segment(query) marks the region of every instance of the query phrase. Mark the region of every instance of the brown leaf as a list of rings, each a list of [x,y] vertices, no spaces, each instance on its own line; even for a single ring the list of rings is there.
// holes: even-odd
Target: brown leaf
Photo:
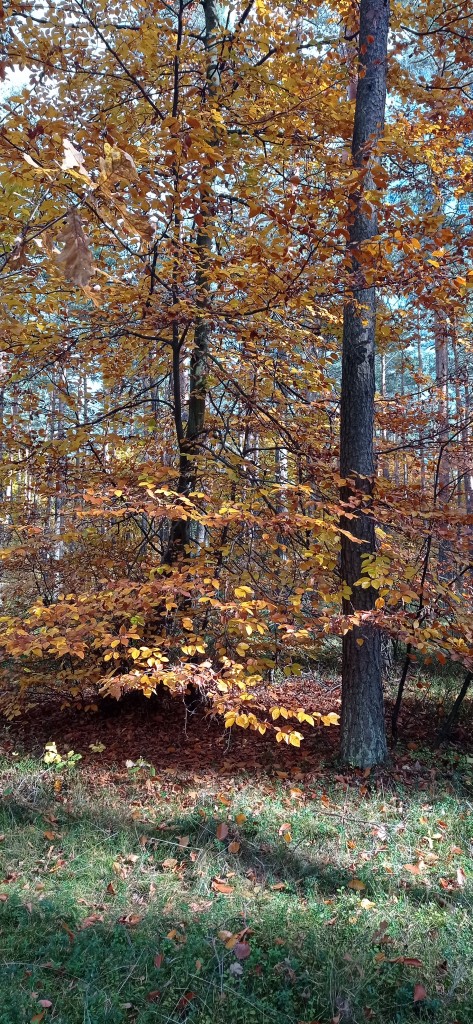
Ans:
[[[156,1002],[159,1000],[160,996],[161,995],[160,990],[152,990],[147,994],[146,998],[148,1002]]]
[[[464,870],[460,867],[458,867],[456,872],[457,882],[458,886],[462,887],[465,885],[466,881],[466,876]]]
[[[112,881],[110,881],[107,886],[106,888],[106,892],[110,895],[116,895],[116,890],[114,885]]]
[[[361,881],[361,880],[357,878],[352,878],[348,884],[348,887],[353,890],[358,892],[363,891],[366,887],[365,883]]]
[[[80,930],[84,930],[98,923],[103,922],[103,915],[98,913],[94,913],[88,917],[83,920],[80,927]]]
[[[420,984],[416,984],[414,988],[413,1001],[418,1002],[423,1000],[427,998],[427,994],[426,990],[424,986]]]
[[[233,948],[234,956],[239,960],[244,960],[248,958],[251,954],[251,950],[250,946],[248,942],[237,942]]]
[[[228,848],[228,852],[232,854],[236,854],[239,852],[240,848],[240,843],[236,841],[234,841],[229,844]]]
[[[66,279],[74,285],[82,287],[87,286],[94,271],[93,261],[88,241],[83,229],[79,215],[76,210],[72,210],[67,215],[64,226],[57,239],[64,243],[62,250],[56,257],[56,262],[61,269]]]
[[[228,835],[228,831],[229,831],[227,823],[223,822],[218,825],[216,833],[218,840],[223,841]]]
[[[41,999],[37,1001],[42,1008],[47,1009],[52,1008],[53,1004],[51,1000],[47,999]]]
[[[192,991],[187,991],[180,999],[177,1005],[177,1009],[181,1012],[186,1009],[191,1001],[196,998],[196,993]]]
[[[118,922],[128,927],[134,927],[138,925],[142,920],[142,916],[137,914],[129,914],[123,916],[118,919]]]
[[[190,842],[190,837],[188,836],[183,836],[179,837],[179,847],[184,848],[188,846]]]
[[[155,955],[154,960],[154,966],[159,969],[161,967],[164,960],[164,954],[160,953]]]
[[[68,925],[64,922],[60,922],[60,925],[66,933],[68,937],[71,944],[71,945],[75,942],[75,937],[74,933]]]
[[[405,870],[411,873],[411,874],[418,875],[421,873],[421,868],[419,864],[407,864],[403,865],[404,870]]]
[[[170,857],[165,859],[162,863],[162,867],[167,870],[172,870],[177,866],[178,862],[176,858]]]
[[[234,892],[234,887],[226,883],[220,882],[214,879],[211,884],[213,890],[222,894],[229,895]]]
[[[285,824],[281,825],[277,833],[281,836],[285,835],[286,833],[290,833],[291,827],[290,823],[283,823]]]

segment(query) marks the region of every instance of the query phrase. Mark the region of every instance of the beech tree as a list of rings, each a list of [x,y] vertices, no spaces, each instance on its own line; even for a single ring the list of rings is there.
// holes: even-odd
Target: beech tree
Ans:
[[[473,412],[471,403],[472,247],[467,194],[473,171],[465,139],[470,117],[472,15],[461,7],[453,15],[437,0],[428,9],[393,7],[388,43],[388,9],[378,0],[364,0],[359,14],[342,0],[265,2],[56,0],[11,2],[2,12],[1,234],[0,501],[2,547],[1,709],[12,717],[43,693],[90,709],[101,693],[118,697],[131,688],[150,696],[161,685],[181,694],[189,684],[200,686],[226,725],[273,733],[278,741],[299,747],[306,728],[338,723],[339,708],[273,705],[263,713],[253,690],[271,677],[318,673],[327,641],[343,645],[342,756],[355,764],[371,765],[385,756],[378,636],[396,639],[410,652],[404,682],[415,657],[473,665],[471,550]],[[388,44],[390,103],[384,110]]]

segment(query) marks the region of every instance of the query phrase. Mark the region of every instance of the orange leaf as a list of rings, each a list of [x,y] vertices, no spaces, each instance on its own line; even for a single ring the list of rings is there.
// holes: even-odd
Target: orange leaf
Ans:
[[[222,894],[229,895],[234,892],[234,887],[226,883],[221,882],[213,880],[211,884],[212,889]]]
[[[364,882],[357,878],[352,878],[348,884],[348,887],[353,890],[358,892],[363,891],[366,887]]]
[[[421,873],[421,869],[419,864],[407,864],[403,865],[404,870],[405,870],[411,873],[411,874],[418,875]]]
[[[218,839],[223,842],[228,835],[228,826],[224,821],[218,825],[216,833]]]
[[[414,988],[414,992],[413,999],[414,1002],[418,1002],[423,1000],[427,998],[427,994],[426,990],[424,986],[420,984],[416,984]]]

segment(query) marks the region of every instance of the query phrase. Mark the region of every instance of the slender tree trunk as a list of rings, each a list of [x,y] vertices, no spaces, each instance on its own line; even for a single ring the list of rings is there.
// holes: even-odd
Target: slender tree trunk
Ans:
[[[423,430],[423,426],[421,426],[419,441],[420,471],[420,481],[422,494],[424,494],[426,489],[425,454]],[[420,316],[418,313],[417,332],[417,361],[419,373],[423,375],[423,365],[421,339]],[[423,410],[422,396],[420,380],[417,387],[417,393],[419,412],[422,416]]]
[[[352,266],[352,278],[344,312],[342,366],[340,448],[340,476],[348,482],[342,487],[341,500],[345,506],[359,510],[355,520],[342,517],[341,527],[356,537],[356,541],[341,534],[341,569],[343,583],[350,588],[350,595],[342,601],[345,615],[372,611],[376,594],[372,588],[363,589],[354,585],[363,573],[362,556],[375,551],[375,525],[370,511],[375,471],[373,449],[375,379],[375,342],[376,296],[373,269],[364,270],[357,258],[359,247],[378,233],[376,212],[364,197],[365,189],[375,189],[369,168],[374,148],[383,131],[386,98],[387,39],[389,23],[389,0],[360,0],[359,67],[352,148],[353,165],[360,170],[356,191],[351,194],[349,231]],[[344,761],[363,767],[382,762],[387,754],[384,717],[379,630],[364,621],[348,630],[343,638],[341,752]]]
[[[203,167],[200,195],[200,222],[196,238],[198,263],[196,275],[197,306],[198,312],[194,329],[194,346],[190,359],[188,417],[186,430],[179,439],[180,451],[179,479],[177,489],[179,493],[187,496],[195,489],[197,477],[196,459],[204,426],[207,386],[206,379],[210,333],[211,329],[209,315],[210,288],[209,269],[213,237],[212,225],[213,209],[213,191],[211,179]],[[215,47],[215,36],[219,25],[218,12],[218,0],[202,0],[205,18],[205,47],[207,55],[207,97],[211,102],[215,96],[219,82],[218,58]],[[167,563],[173,562],[179,552],[184,551],[191,541],[191,521],[178,519],[172,522],[166,558]],[[176,367],[174,373],[179,373]]]

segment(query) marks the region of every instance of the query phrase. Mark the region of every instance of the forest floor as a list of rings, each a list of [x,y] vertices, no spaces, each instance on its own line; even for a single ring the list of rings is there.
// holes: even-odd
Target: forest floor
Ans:
[[[129,705],[88,715],[50,709],[48,715],[35,713],[0,730],[0,1024],[277,1024],[363,1024],[368,1021],[398,1024],[423,1019],[444,1024],[470,1024],[473,1014],[473,826],[473,755],[464,730],[461,744],[440,752],[428,747],[429,705],[419,701],[405,705],[402,742],[385,768],[369,772],[341,770],[336,761],[338,728],[309,729],[299,751],[239,730],[227,731],[199,710],[191,716],[180,703]],[[44,745],[52,740],[63,755],[72,749],[83,756],[76,764],[49,766],[43,762]],[[337,710],[338,690],[325,686],[326,710]]]

